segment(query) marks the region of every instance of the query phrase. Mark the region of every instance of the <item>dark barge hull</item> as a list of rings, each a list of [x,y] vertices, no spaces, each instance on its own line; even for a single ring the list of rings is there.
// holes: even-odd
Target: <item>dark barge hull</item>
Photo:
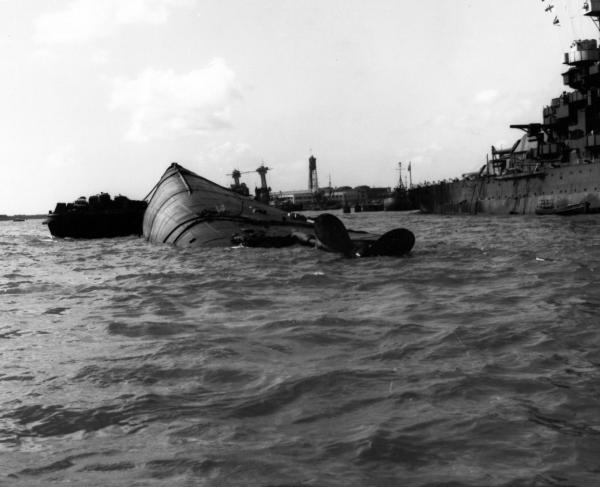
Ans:
[[[143,210],[141,211],[109,212],[89,212],[58,214],[50,214],[45,222],[48,226],[50,233],[54,236],[60,238],[109,238],[134,235],[141,236],[142,230]]]
[[[146,201],[131,200],[123,196],[117,196],[114,200],[106,193],[89,197],[89,204],[83,196],[74,203],[58,203],[54,211],[50,213],[44,222],[53,236],[60,238],[109,238],[134,235],[142,236],[142,225],[144,213],[147,205]]]

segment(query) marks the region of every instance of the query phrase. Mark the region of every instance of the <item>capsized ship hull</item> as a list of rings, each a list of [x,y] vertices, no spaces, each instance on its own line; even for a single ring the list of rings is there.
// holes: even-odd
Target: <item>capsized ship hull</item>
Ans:
[[[561,209],[580,204],[589,212],[600,212],[600,162],[585,164],[570,164],[552,167],[521,175],[516,175],[480,177],[450,182],[446,182],[411,188],[411,198],[419,204],[421,211],[436,213],[480,213],[503,214],[541,214],[540,209],[547,208],[555,210],[546,212],[561,214]]]
[[[180,247],[201,246],[213,247],[228,246],[240,242],[239,237],[261,239],[265,242],[274,241],[292,236],[301,243],[315,244],[314,227],[313,223],[300,216],[286,212],[230,190],[200,176],[174,162],[166,171],[148,196],[148,206],[144,215],[143,228],[144,237],[151,242],[172,244]],[[350,230],[349,235],[354,243],[371,242],[377,239],[378,235]]]

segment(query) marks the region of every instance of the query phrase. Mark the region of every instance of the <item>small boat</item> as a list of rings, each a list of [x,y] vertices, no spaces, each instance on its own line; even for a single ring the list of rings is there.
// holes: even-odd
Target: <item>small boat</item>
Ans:
[[[108,193],[101,193],[88,198],[81,196],[73,203],[57,203],[54,211],[49,213],[48,217],[44,222],[53,236],[61,238],[108,238],[142,234],[142,221],[146,205],[146,201],[131,200],[124,196],[119,195],[112,199]]]
[[[301,214],[286,212],[250,197],[228,189],[200,176],[176,163],[172,163],[146,198],[148,204],[143,221],[143,235],[149,241],[155,243],[167,243],[182,247],[212,247],[238,245],[253,247],[281,247],[297,243],[337,251],[337,239],[349,237],[356,254],[370,247],[380,239],[379,235],[353,230],[346,230],[341,222],[327,233],[327,225],[333,220],[325,218],[319,228],[324,230],[321,234],[321,240],[315,230],[315,223]],[[389,255],[400,255],[400,248],[390,250]],[[403,247],[402,254],[410,251]],[[343,254],[349,254],[345,246]]]
[[[542,200],[538,206],[535,210],[535,214],[540,215],[558,215],[567,216],[580,214],[584,214],[589,212],[590,202],[585,202],[563,206],[561,207],[555,207],[551,201],[546,200]]]

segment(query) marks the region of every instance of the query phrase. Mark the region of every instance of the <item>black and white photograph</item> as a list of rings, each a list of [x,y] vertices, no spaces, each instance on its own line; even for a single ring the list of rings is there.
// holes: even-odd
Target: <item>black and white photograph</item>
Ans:
[[[132,487],[600,487],[600,0],[0,0],[0,487],[69,486]]]

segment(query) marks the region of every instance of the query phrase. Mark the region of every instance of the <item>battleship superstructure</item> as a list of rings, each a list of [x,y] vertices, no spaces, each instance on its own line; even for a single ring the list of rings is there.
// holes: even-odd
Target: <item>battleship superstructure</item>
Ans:
[[[565,91],[543,109],[543,123],[510,125],[525,132],[510,149],[491,148],[491,156],[480,170],[452,181],[416,186],[409,191],[411,201],[425,212],[446,213],[486,213],[507,214],[511,213],[566,214],[591,211],[600,213],[600,52],[597,39],[574,40],[571,50],[564,55],[564,63],[568,68],[563,74],[563,83],[573,91]],[[600,0],[587,0],[584,4],[585,14],[600,28]]]

